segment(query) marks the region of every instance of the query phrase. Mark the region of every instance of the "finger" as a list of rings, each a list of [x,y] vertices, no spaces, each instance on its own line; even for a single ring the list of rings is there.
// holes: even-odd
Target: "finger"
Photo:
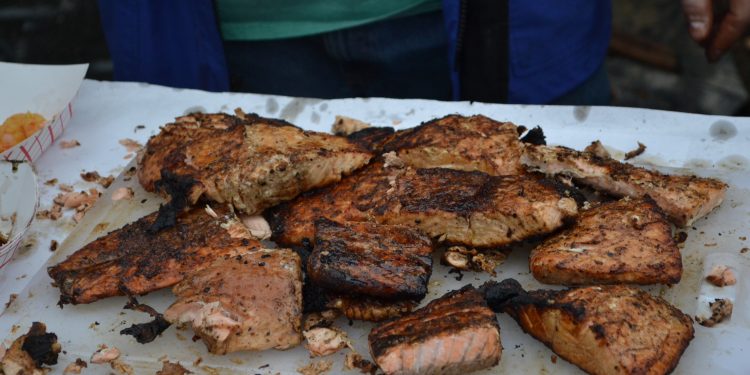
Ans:
[[[735,43],[743,34],[750,23],[750,2],[734,0],[730,2],[730,9],[724,17],[719,25],[716,33],[709,45],[707,49],[707,56],[710,61],[715,61]]]
[[[688,22],[688,28],[690,35],[696,42],[701,43],[705,41],[709,35],[713,20],[713,15],[712,0],[682,0],[683,10]]]

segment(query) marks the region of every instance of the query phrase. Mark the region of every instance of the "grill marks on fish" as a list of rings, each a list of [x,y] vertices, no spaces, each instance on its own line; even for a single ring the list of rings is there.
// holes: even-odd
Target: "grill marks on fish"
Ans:
[[[635,198],[649,195],[677,226],[689,226],[697,219],[704,216],[722,203],[727,188],[726,184],[716,179],[677,175],[668,175],[638,167],[609,158],[604,158],[589,152],[582,152],[559,146],[556,147],[525,145],[521,162],[528,167],[552,175],[561,174],[571,176],[578,182],[617,197],[629,196]]]
[[[193,204],[202,196],[220,203],[230,203],[241,212],[254,214],[278,203],[293,198],[302,192],[332,183],[366,164],[372,156],[368,151],[342,137],[304,130],[283,121],[263,118],[256,115],[245,115],[241,118],[225,114],[192,114],[178,118],[176,122],[165,125],[160,133],[150,139],[139,162],[138,178],[147,191],[159,191],[167,195],[171,194],[170,181],[162,178],[162,171],[167,170],[176,177],[195,181],[185,193],[187,204]]]
[[[565,197],[551,185],[533,176],[491,176],[481,172],[468,172],[442,168],[424,169],[385,169],[381,163],[374,163],[358,173],[333,186],[308,193],[290,202],[281,205],[267,212],[266,216],[274,233],[273,240],[287,246],[300,244],[305,239],[314,238],[314,219],[323,216],[336,221],[374,221],[382,224],[401,225],[420,230],[429,236],[453,244],[479,248],[484,247],[498,247],[533,236],[551,232],[560,227],[565,220],[576,215],[578,207],[572,198]]]
[[[287,249],[260,249],[248,251],[242,251],[222,257],[204,269],[191,274],[172,289],[178,300],[165,311],[164,318],[174,324],[189,323],[207,346],[210,353],[219,354],[250,350],[285,349],[298,345],[301,341],[302,305],[302,274],[300,258],[294,251]]]
[[[315,221],[315,247],[308,260],[307,267],[308,275],[312,282],[332,291],[343,290],[351,294],[358,294],[387,299],[412,299],[421,300],[427,292],[427,286],[432,270],[432,243],[428,237],[415,230],[400,226],[381,225],[364,222],[339,223],[323,218]]]
[[[217,219],[210,215],[202,208],[194,208],[178,216],[176,225],[155,233],[148,230],[156,219],[157,213],[150,214],[134,222],[92,241],[60,263],[48,269],[48,273],[61,292],[60,303],[88,303],[107,297],[128,294],[138,295],[174,285],[182,280],[188,273],[206,267],[215,259],[237,250],[258,248],[261,244],[254,240],[248,231],[230,211],[216,206]]]
[[[672,235],[671,227],[666,218],[654,201],[647,197],[634,199],[627,198],[603,204],[581,212],[576,223],[571,227],[548,239],[531,251],[530,268],[535,278],[543,283],[572,285],[585,284],[616,283],[651,284],[655,283],[672,284],[679,282],[682,274],[681,255]]]
[[[493,310],[506,312],[516,320],[524,331],[544,343],[558,355],[591,374],[668,374],[675,368],[682,354],[693,337],[694,331],[690,317],[660,298],[634,287],[622,285],[610,285],[583,287],[557,291],[549,290],[524,291],[518,282],[511,278],[500,283],[488,282],[481,288]]]
[[[460,374],[494,366],[499,362],[501,354],[500,330],[494,312],[488,308],[482,295],[470,285],[459,290],[451,292],[431,302],[424,307],[400,318],[386,322],[373,328],[368,338],[371,353],[378,366],[387,374]]]

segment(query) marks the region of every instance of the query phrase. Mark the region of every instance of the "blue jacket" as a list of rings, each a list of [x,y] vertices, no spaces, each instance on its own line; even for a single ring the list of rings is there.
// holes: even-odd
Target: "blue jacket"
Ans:
[[[201,89],[212,91],[225,91],[229,89],[228,76],[219,29],[211,0],[132,0],[128,1],[99,0],[102,22],[114,64],[114,79],[119,80],[140,81],[176,87]],[[587,79],[603,62],[609,42],[611,22],[611,5],[609,0],[508,0],[509,4],[508,99],[509,103],[548,103],[574,88]],[[459,77],[454,65],[461,0],[443,0],[445,22],[448,38],[454,97],[459,98]]]

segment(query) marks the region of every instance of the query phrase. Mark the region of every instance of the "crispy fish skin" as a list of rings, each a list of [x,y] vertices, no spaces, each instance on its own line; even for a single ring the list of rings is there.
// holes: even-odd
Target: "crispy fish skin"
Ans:
[[[371,156],[370,152],[344,138],[327,134],[303,130],[284,121],[267,119],[254,115],[247,115],[242,118],[225,114],[192,114],[178,118],[176,122],[165,125],[160,133],[150,139],[139,159],[138,178],[145,189],[169,194],[173,187],[169,186],[171,179],[166,179],[164,174],[167,170],[175,179],[190,180],[190,185],[185,193],[188,203],[192,204],[202,196],[219,203],[230,203],[239,211],[252,215],[276,204],[293,198],[302,192],[339,181],[342,177],[367,164]]]
[[[561,357],[576,365],[589,374],[603,375],[616,374],[668,374],[676,367],[682,354],[693,338],[694,330],[691,318],[665,301],[635,287],[620,285],[591,286],[556,291],[550,290],[524,291],[515,280],[509,279],[500,283],[490,282],[482,287],[489,304],[495,311],[505,311],[515,319],[525,332],[541,341]]]
[[[224,354],[239,351],[256,351],[270,349],[288,349],[301,343],[302,307],[302,274],[300,257],[293,251],[288,249],[256,249],[227,255],[215,261],[209,266],[191,274],[172,289],[178,300],[164,312],[164,319],[175,324],[190,323],[212,354]]]
[[[382,225],[365,222],[339,223],[323,218],[315,221],[315,246],[308,259],[307,270],[310,280],[321,287],[334,291],[343,291],[357,295],[365,295],[387,299],[412,299],[421,300],[427,292],[427,286],[432,270],[432,243],[430,238],[415,230],[400,226]]]
[[[721,204],[728,186],[719,180],[694,176],[668,175],[638,167],[609,158],[603,158],[589,152],[582,152],[563,147],[525,145],[521,159],[522,163],[532,169],[538,170],[548,175],[562,174],[571,176],[579,182],[617,197],[629,196],[635,198],[649,195],[676,225],[682,227],[691,225],[697,219],[704,216]]]
[[[401,225],[420,230],[429,236],[449,243],[477,248],[502,246],[537,235],[551,232],[563,225],[564,220],[577,215],[577,206],[574,200],[568,197],[552,182],[531,176],[493,176],[480,172],[468,172],[442,168],[422,169],[403,169],[383,168],[382,163],[374,163],[358,173],[333,186],[309,193],[266,212],[273,233],[272,240],[286,246],[299,245],[306,239],[314,239],[314,219],[324,217],[337,221],[372,221],[383,224]]]
[[[633,199],[627,198],[603,204],[581,212],[576,222],[573,226],[550,238],[531,251],[530,268],[534,277],[541,282],[551,284],[579,285],[609,283],[654,284],[674,284],[680,281],[682,273],[682,265],[680,252],[673,238],[671,227],[664,215],[653,200],[647,197]]]
[[[388,321],[373,328],[368,337],[370,351],[375,361],[385,374],[461,374],[495,366],[500,360],[502,349],[500,338],[500,330],[495,313],[487,305],[482,295],[473,287],[467,286],[459,290],[450,292],[438,299],[434,300],[424,307],[400,318]]]
[[[127,294],[143,294],[179,283],[190,272],[207,266],[215,259],[239,249],[260,248],[260,243],[253,239],[248,230],[227,210],[216,207],[217,217],[210,216],[203,208],[195,208],[178,216],[177,225],[152,234],[148,229],[158,214],[153,213],[97,239],[86,245],[62,262],[48,269],[48,273],[61,292],[60,303],[80,304],[93,302],[103,298]]]
[[[382,146],[383,152],[395,152],[400,159],[413,168],[446,168],[469,171],[480,171],[492,175],[517,175],[525,172],[520,160],[522,147],[519,139],[519,128],[511,122],[499,122],[480,115],[470,116],[448,115],[396,133]]]

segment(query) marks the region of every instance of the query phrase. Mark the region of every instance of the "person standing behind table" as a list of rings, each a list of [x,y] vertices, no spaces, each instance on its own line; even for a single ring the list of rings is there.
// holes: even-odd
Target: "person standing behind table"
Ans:
[[[610,32],[611,6],[609,1],[499,0],[308,0],[216,0],[216,15],[210,0],[181,1],[177,0],[118,2],[114,0],[100,0],[103,23],[115,66],[115,79],[145,81],[173,86],[225,91],[229,84],[228,66],[235,90],[264,93],[327,98],[361,96],[381,96],[401,98],[454,99],[517,103],[606,104],[609,100],[609,86],[603,64]],[[747,27],[749,0],[732,0],[726,14],[715,22],[710,12],[711,0],[684,0],[683,5],[690,24],[691,36],[705,44],[709,58],[717,59]],[[222,47],[219,28],[224,35]]]

